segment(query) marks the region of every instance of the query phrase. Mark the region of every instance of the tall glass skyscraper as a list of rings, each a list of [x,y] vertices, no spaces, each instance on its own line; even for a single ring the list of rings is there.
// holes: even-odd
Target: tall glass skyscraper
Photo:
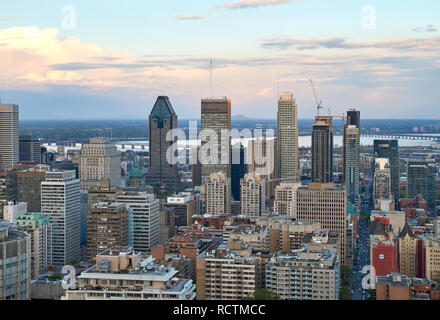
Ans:
[[[313,125],[312,138],[312,182],[328,183],[333,181],[333,137],[332,116],[317,116],[315,119],[315,124]]]
[[[374,140],[374,155],[375,159],[378,158],[388,158],[390,167],[391,175],[391,191],[394,196],[395,200],[397,200],[399,196],[399,190],[400,168],[399,159],[398,140]]]

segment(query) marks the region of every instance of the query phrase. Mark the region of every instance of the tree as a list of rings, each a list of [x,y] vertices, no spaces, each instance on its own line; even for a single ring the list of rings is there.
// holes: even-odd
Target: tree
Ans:
[[[259,289],[254,292],[254,295],[250,296],[244,298],[244,300],[280,300],[280,296],[275,293],[271,291],[266,288],[261,288],[263,289]]]
[[[343,284],[344,285],[349,285],[353,276],[353,273],[350,267],[346,265],[345,265],[341,267],[341,276]]]
[[[352,294],[348,286],[343,286],[340,291],[340,295],[339,299],[342,300],[352,300]]]

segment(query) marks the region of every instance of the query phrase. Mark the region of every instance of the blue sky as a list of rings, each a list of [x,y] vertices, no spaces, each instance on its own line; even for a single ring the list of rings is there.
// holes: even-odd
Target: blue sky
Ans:
[[[280,73],[280,91],[291,91],[296,96],[300,118],[311,118],[315,112],[313,96],[307,79],[313,78],[320,98],[333,114],[340,113],[349,108],[359,108],[364,118],[440,118],[439,95],[440,75],[440,1],[423,1],[291,0],[255,0],[105,1],[8,0],[0,2],[0,96],[3,102],[19,103],[23,119],[52,118],[142,118],[149,112],[157,95],[168,94],[180,118],[194,118],[200,115],[200,99],[209,96],[209,59],[213,59],[214,95],[231,97],[233,114],[262,118],[274,118],[276,113],[277,78]],[[63,24],[66,14],[62,9],[71,5],[75,11],[75,29],[66,29]],[[364,29],[363,22],[367,14],[362,10],[367,6],[375,9],[375,29]]]

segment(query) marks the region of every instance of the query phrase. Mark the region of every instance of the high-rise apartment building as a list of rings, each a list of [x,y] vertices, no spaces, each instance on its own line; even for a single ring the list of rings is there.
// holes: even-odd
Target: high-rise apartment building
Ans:
[[[298,170],[299,161],[298,154],[298,131],[297,116],[298,108],[296,102],[291,93],[286,92],[280,95],[278,102],[278,114],[277,118],[278,128],[278,137],[277,141],[278,145],[278,170],[279,177],[284,182],[292,182],[290,183],[298,182],[300,178]]]
[[[5,169],[11,169],[14,164],[19,161],[19,109],[18,105],[12,104],[0,104],[0,150],[1,160],[0,168]]]
[[[302,185],[299,183],[281,183],[275,190],[274,211],[282,215],[286,215],[296,217],[296,190]]]
[[[110,185],[109,179],[101,179],[99,186],[93,186],[89,189],[88,194],[88,204],[89,208],[94,204],[102,202],[109,202],[111,203],[116,202],[117,196],[121,191],[116,187]]]
[[[177,148],[177,137],[167,137],[170,131],[178,128],[178,118],[170,101],[167,96],[159,96],[154,105],[149,116],[149,170],[146,178],[148,184],[154,185],[158,185],[162,184],[170,186],[176,186],[179,182],[178,171],[177,164],[171,161],[175,155]]]
[[[415,198],[420,195],[427,201],[429,207],[434,207],[436,198],[436,182],[435,178],[436,174],[436,168],[434,164],[429,164],[425,161],[408,161],[407,168],[407,198]]]
[[[258,137],[253,140],[249,140],[248,143],[246,153],[246,157],[248,165],[248,173],[256,173],[266,180],[266,200],[273,200],[274,197],[277,179],[277,139],[269,139],[265,137]]]
[[[204,251],[197,257],[196,268],[196,280],[197,300],[239,300],[245,297],[253,295],[258,286],[259,276],[259,262],[255,257],[251,255],[252,249],[228,250],[224,244],[213,251],[209,250]]]
[[[201,197],[204,207],[204,213],[208,214],[217,215],[221,214],[230,213],[231,208],[230,201],[231,194],[230,187],[230,180],[225,173],[211,173],[205,182],[201,189]]]
[[[46,171],[46,180],[41,183],[41,213],[49,217],[52,224],[52,260],[53,264],[63,266],[70,263],[73,260],[80,260],[81,255],[80,248],[80,234],[81,214],[80,191],[80,180],[76,179],[74,170],[66,171]]]
[[[29,234],[24,231],[19,230],[8,222],[0,220],[0,281],[0,300],[26,300],[30,299],[31,289],[31,239]]]
[[[100,137],[98,138],[91,138],[89,144],[82,144],[81,153],[79,161],[79,176],[81,183],[81,189],[87,191],[92,187],[100,184],[101,179],[109,179],[111,186],[119,186],[121,179],[121,158],[115,145],[107,138]]]
[[[39,280],[40,274],[44,274],[49,266],[52,265],[52,226],[49,217],[45,216],[40,213],[33,213],[29,212],[17,218],[14,223],[22,230],[30,234],[31,242],[31,258],[32,280]]]
[[[242,178],[240,183],[241,197],[241,214],[250,217],[258,217],[266,211],[265,205],[265,201],[266,191],[265,193],[266,182],[264,178],[257,174],[253,173],[248,173]]]
[[[174,236],[175,232],[175,211],[174,207],[165,207],[160,210],[160,235],[159,244],[163,244],[169,239]]]
[[[399,255],[398,253],[399,261],[399,272],[408,276],[409,277],[416,277],[418,274],[418,261],[417,257],[418,241],[419,240],[414,234],[409,225],[406,223],[404,228],[400,233],[398,239],[398,247]]]
[[[312,136],[312,182],[328,183],[333,181],[333,137],[332,116],[317,116],[315,119],[315,124],[313,125]]]
[[[280,255],[273,257],[270,261],[266,263],[266,288],[279,295],[282,300],[339,300],[339,286],[340,271],[338,254],[336,249],[328,248],[321,248],[318,250],[312,250],[302,251],[301,249],[288,255]]]
[[[393,198],[392,189],[392,182],[390,164],[388,158],[375,158],[375,166],[373,178],[373,199],[389,199]]]
[[[348,200],[355,205],[359,205],[360,199],[360,172],[359,168],[360,160],[360,135],[359,130],[356,126],[352,125],[348,125],[345,130],[344,161],[344,168],[345,186],[347,193]]]
[[[133,211],[132,236],[133,248],[138,251],[146,253],[149,252],[152,247],[159,243],[160,235],[160,222],[159,199],[155,199],[154,194],[150,194],[143,192],[136,192],[126,191],[117,195],[117,202],[121,203],[128,204]]]
[[[119,246],[128,246],[129,238],[129,224],[130,214],[128,206],[123,203],[97,203],[92,206],[87,216],[87,260],[89,264],[95,264],[95,256],[103,252],[112,247]]]
[[[358,129],[360,133],[360,111],[355,110],[353,109],[349,109],[351,110],[347,111],[347,117],[346,115],[347,122],[343,124],[343,129],[342,133],[343,137],[343,157],[342,162],[343,160],[342,169],[343,177],[343,181],[346,181],[345,172],[346,174],[346,146],[347,142],[346,138],[346,130],[348,126],[354,126]],[[360,138],[360,134],[359,135],[359,140]]]
[[[425,263],[426,269],[425,273],[427,278],[432,280],[435,279],[440,279],[440,240],[432,238],[427,238],[429,239],[425,239]]]
[[[32,162],[37,164],[41,163],[41,147],[40,140],[36,139],[29,135],[25,135],[23,136],[19,136],[19,161],[22,162]]]
[[[4,217],[3,216],[3,206],[11,201],[13,202],[17,201],[17,176],[16,172],[12,171],[0,171],[0,218]]]
[[[331,183],[326,184],[316,183],[311,183],[307,186],[298,188],[297,193],[297,210],[296,215],[298,221],[307,222],[317,222],[321,223],[321,227],[337,233],[340,238],[338,243],[341,265],[345,265],[346,259],[346,248],[347,208],[346,193],[345,189],[337,186]]]
[[[201,145],[199,157],[202,163],[202,184],[213,173],[225,173],[227,178],[231,177],[230,155],[231,135],[230,137],[231,123],[231,100],[225,97],[221,99],[201,99]],[[214,141],[209,141],[211,134],[217,139]]]
[[[398,140],[374,140],[374,158],[388,158],[391,176],[391,192],[395,199],[399,198],[399,193],[400,187],[399,183],[400,179],[400,169],[398,144]]]

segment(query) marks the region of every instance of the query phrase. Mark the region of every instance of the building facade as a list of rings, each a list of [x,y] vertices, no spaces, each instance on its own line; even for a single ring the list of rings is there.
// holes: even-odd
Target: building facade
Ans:
[[[328,116],[317,116],[315,119],[315,124],[313,125],[312,136],[312,181],[319,183],[328,183],[333,181],[333,136],[332,117]]]
[[[18,105],[14,104],[0,104],[0,151],[1,159],[0,168],[5,169],[11,169],[13,165],[19,161],[19,109]]]

